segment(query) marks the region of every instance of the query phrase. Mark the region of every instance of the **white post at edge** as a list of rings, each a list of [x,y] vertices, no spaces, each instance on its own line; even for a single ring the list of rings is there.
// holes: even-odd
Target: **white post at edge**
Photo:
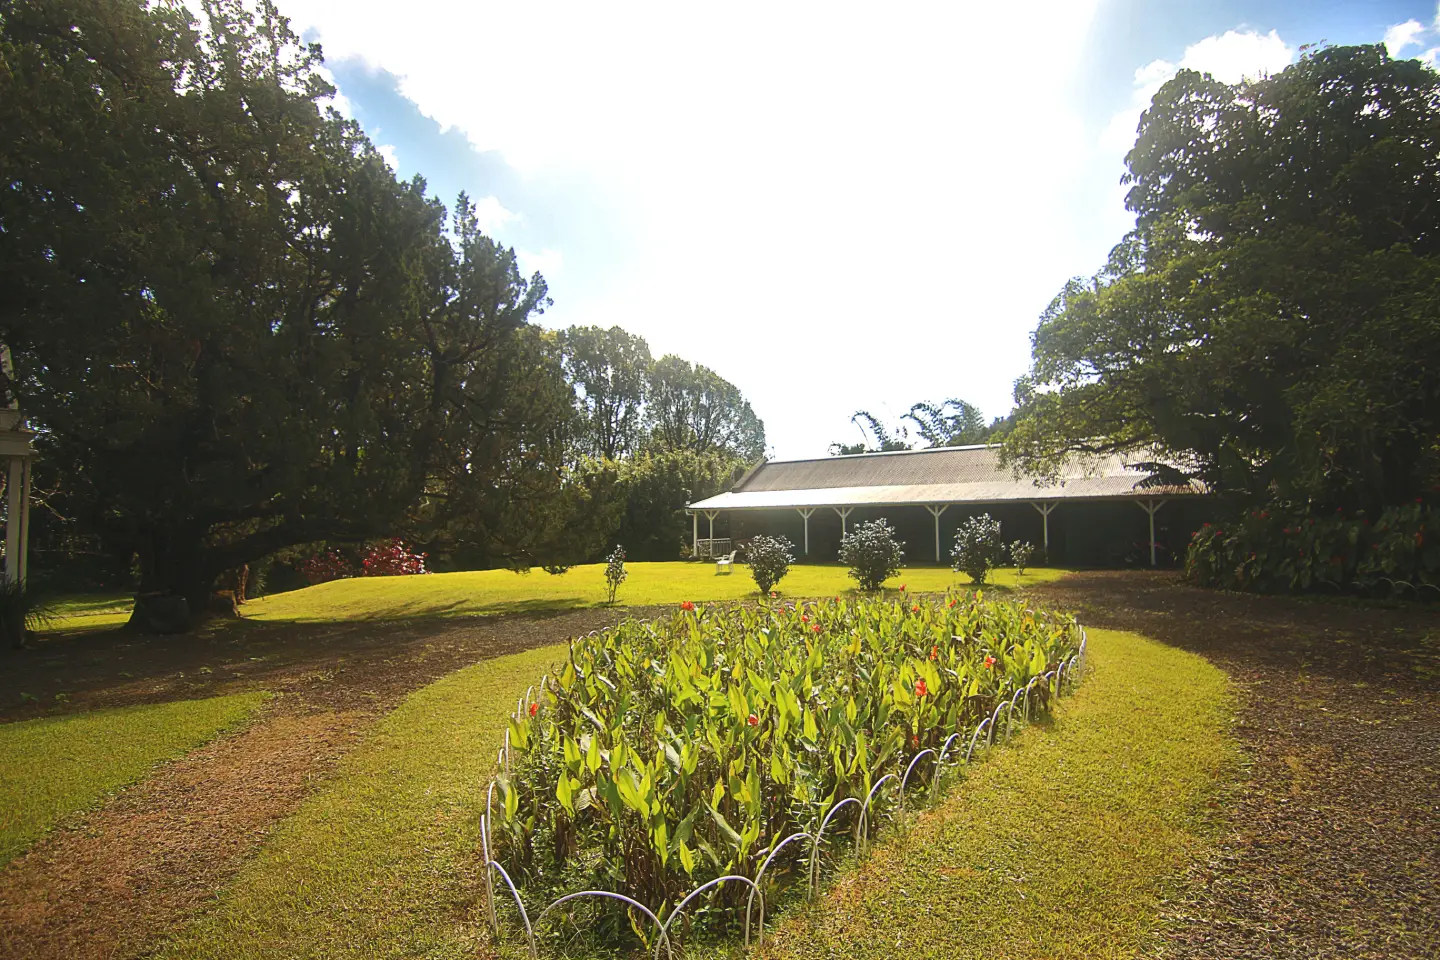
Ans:
[[[698,554],[698,513],[692,511],[688,511],[692,517],[692,559],[696,558]]]
[[[941,562],[940,525],[940,517],[950,504],[934,505],[930,505],[926,504],[926,509],[931,512],[934,519],[934,531],[935,551],[936,563]]]
[[[20,568],[21,542],[25,503],[24,494],[24,460],[18,457],[10,458],[7,481],[7,518],[5,528],[5,553],[4,576],[7,584],[17,583],[23,575]]]
[[[842,540],[847,531],[846,522],[848,517],[853,511],[854,507],[834,507],[835,512],[838,514],[842,522]]]
[[[814,513],[816,508],[797,508],[797,510],[802,516],[804,524],[804,531],[803,540],[804,542],[803,555],[808,557],[808,523],[810,516]]]
[[[31,495],[31,459],[27,457],[22,461],[23,466],[21,532],[19,550],[19,580],[22,584],[27,581],[28,573],[28,541]]]

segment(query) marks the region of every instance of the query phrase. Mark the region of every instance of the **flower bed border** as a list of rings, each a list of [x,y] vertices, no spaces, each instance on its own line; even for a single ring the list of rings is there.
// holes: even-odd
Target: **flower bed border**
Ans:
[[[690,901],[705,891],[729,882],[741,882],[751,887],[744,909],[744,947],[750,948],[752,914],[759,899],[756,946],[764,946],[765,898],[759,884],[774,857],[795,840],[808,839],[810,844],[806,900],[813,900],[819,889],[819,851],[828,825],[837,812],[853,803],[860,807],[854,830],[856,851],[862,855],[868,848],[871,808],[881,787],[898,776],[892,771],[875,782],[863,803],[858,797],[845,797],[829,809],[816,832],[796,831],[772,846],[753,879],[734,874],[713,878],[691,891],[661,920],[651,909],[624,894],[601,890],[573,891],[545,905],[532,924],[520,893],[502,865],[492,857],[490,837],[496,781],[492,778],[486,789],[486,807],[480,822],[484,867],[486,916],[493,936],[499,937],[500,926],[496,908],[494,876],[497,871],[511,895],[524,926],[529,958],[539,960],[536,930],[549,912],[565,903],[586,898],[614,899],[640,910],[658,929],[654,955],[658,960],[663,946],[668,960],[674,960],[673,939],[668,932]],[[976,725],[962,758],[949,764],[954,767],[969,765],[980,736],[985,733],[987,747],[994,744],[1002,710],[1006,714],[1001,744],[1008,743],[1018,709],[1027,723],[1031,715],[1032,691],[1042,680],[1057,699],[1067,687],[1073,691],[1086,661],[1088,638],[1084,625],[1078,625],[1081,639],[1077,651],[1050,671],[1037,675],[1010,698],[1002,701]],[[950,735],[938,751],[928,747],[912,756],[899,783],[898,803],[894,819],[904,822],[906,788],[918,762],[928,754],[934,759],[930,785],[930,802],[936,801],[950,745],[969,731],[961,728]],[[519,699],[512,717],[520,720],[530,706],[534,685]],[[497,767],[508,772],[510,760],[509,730],[497,758]],[[592,631],[587,637],[595,636],[602,631]]]

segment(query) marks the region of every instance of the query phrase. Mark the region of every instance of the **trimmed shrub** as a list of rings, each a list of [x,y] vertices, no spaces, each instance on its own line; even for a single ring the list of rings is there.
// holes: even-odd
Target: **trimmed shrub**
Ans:
[[[745,548],[746,559],[753,579],[762,593],[767,593],[788,573],[789,565],[795,561],[792,553],[793,545],[787,538],[764,536],[754,536]]]
[[[617,545],[607,559],[605,573],[608,602],[613,605],[616,600],[616,595],[619,587],[628,577],[624,562],[626,554],[623,545]]]
[[[1036,547],[1031,542],[1016,540],[1009,547],[1010,558],[1017,571],[1018,575],[1023,576],[1026,568],[1032,564],[1037,553]]]
[[[1315,516],[1282,506],[1253,510],[1227,524],[1207,524],[1195,533],[1187,550],[1185,578],[1201,586],[1265,592],[1356,592],[1368,594],[1440,598],[1440,516],[1419,500],[1412,504],[1387,509],[1373,523],[1364,514]]]
[[[883,582],[900,571],[903,558],[903,543],[897,540],[893,529],[884,519],[858,523],[842,539],[839,554],[840,561],[850,567],[849,575],[856,580],[862,590],[878,590]]]
[[[391,540],[370,546],[364,554],[361,563],[363,576],[393,576],[426,574],[425,563],[427,553],[413,551],[401,538],[392,538]]]
[[[987,514],[981,514],[965,521],[956,532],[951,554],[953,570],[966,573],[975,584],[983,584],[992,568],[1004,561],[1005,545],[1002,540],[1000,523]]]

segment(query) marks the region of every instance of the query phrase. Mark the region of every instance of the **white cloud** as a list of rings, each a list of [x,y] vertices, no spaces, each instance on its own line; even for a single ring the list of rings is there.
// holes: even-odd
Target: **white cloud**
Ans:
[[[561,251],[549,248],[538,251],[533,251],[522,248],[516,248],[516,256],[522,275],[528,277],[538,271],[544,276],[548,284],[552,284],[562,270],[564,259]]]
[[[1425,32],[1425,26],[1416,20],[1412,19],[1403,23],[1392,25],[1385,32],[1383,42],[1390,56],[1398,58],[1407,47],[1420,45],[1420,35]]]
[[[384,144],[376,147],[376,150],[390,167],[392,171],[398,171],[398,160],[395,146],[391,144]]]
[[[1127,153],[1133,144],[1141,115],[1149,106],[1155,94],[1182,68],[1210,74],[1222,82],[1229,83],[1279,72],[1293,61],[1296,51],[1285,43],[1274,29],[1267,34],[1229,30],[1223,34],[1207,37],[1187,47],[1179,63],[1158,59],[1136,70],[1132,100],[1128,107],[1114,116],[1101,135],[1101,143],[1106,149],[1120,154]]]
[[[486,196],[474,202],[476,217],[481,230],[485,234],[493,236],[501,233],[506,225],[518,219],[519,215],[509,210],[494,196]]]
[[[380,0],[284,0],[298,30],[314,29],[329,58],[357,57],[399,76],[402,92],[441,125],[462,129],[477,148],[497,150],[532,183],[581,184],[596,201],[571,216],[606,217],[606,254],[617,265],[587,288],[581,282],[601,251],[553,239],[517,243],[525,270],[542,269],[557,301],[545,323],[618,323],[648,338],[654,353],[677,352],[712,367],[740,385],[764,419],[780,456],[822,453],[858,408],[962,396],[995,416],[1010,408],[1012,380],[1028,367],[1029,331],[1065,278],[1097,266],[1087,224],[1071,212],[1094,140],[1083,126],[1079,59],[1098,0],[1045,0],[1025,17],[1027,46],[1046,55],[1027,61],[1010,45],[982,40],[1013,34],[1014,10],[1000,5],[689,4],[467,3],[413,0],[399,18]]]

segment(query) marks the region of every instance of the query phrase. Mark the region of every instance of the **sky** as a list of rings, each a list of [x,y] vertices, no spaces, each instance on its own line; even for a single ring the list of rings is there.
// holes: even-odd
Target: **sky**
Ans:
[[[1038,317],[1069,277],[1092,275],[1132,224],[1120,180],[1141,112],[1159,86],[1183,65],[1229,81],[1283,69],[1305,44],[1387,43],[1393,56],[1440,58],[1440,13],[1434,0],[1017,0],[1005,3],[493,3],[474,0],[278,0],[300,34],[322,44],[340,109],[358,121],[402,178],[420,174],[447,205],[463,190],[476,202],[485,231],[515,250],[524,272],[542,272],[555,303],[538,321],[548,327],[615,324],[646,338],[655,357],[670,352],[710,367],[741,388],[765,424],[772,457],[824,456],[829,443],[861,439],[850,415],[863,408],[892,423],[915,402],[962,398],[993,417],[1009,412]]]

